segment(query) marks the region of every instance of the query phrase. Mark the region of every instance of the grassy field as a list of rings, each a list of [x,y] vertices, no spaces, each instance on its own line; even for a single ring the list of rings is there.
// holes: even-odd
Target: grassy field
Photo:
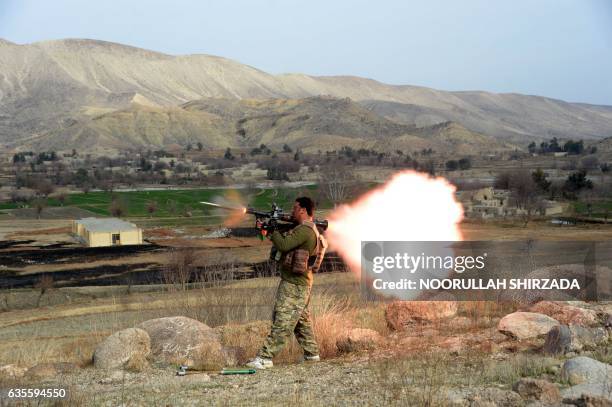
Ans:
[[[46,207],[72,206],[87,210],[101,216],[110,216],[110,207],[113,200],[121,202],[126,211],[125,217],[133,217],[172,218],[190,212],[192,216],[205,216],[213,214],[213,210],[200,204],[199,201],[211,201],[218,197],[225,197],[228,203],[237,202],[247,203],[255,208],[265,210],[274,202],[288,210],[295,197],[300,194],[317,195],[317,185],[300,188],[282,188],[250,190],[202,189],[114,192],[104,192],[100,191],[85,193],[78,193],[67,195],[63,203],[55,198],[46,199]],[[18,209],[20,204],[12,203],[0,203],[0,209]],[[154,202],[156,208],[152,214],[147,211],[150,202]],[[330,207],[330,203],[326,201],[319,203],[321,208]]]
[[[612,201],[599,201],[591,203],[591,217],[600,218],[608,218],[612,217]],[[588,203],[586,202],[575,202],[574,207],[576,213],[584,216],[588,216],[589,212]]]

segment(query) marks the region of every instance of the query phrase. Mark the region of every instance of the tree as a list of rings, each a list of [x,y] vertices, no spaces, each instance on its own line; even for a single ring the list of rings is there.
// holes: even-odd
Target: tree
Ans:
[[[584,150],[584,145],[582,140],[575,142],[573,140],[569,140],[564,144],[563,148],[563,152],[564,151],[571,155],[577,155],[581,154]]]
[[[40,218],[43,211],[46,206],[46,200],[41,199],[37,199],[33,202],[37,215],[37,219],[41,219]]]
[[[420,170],[432,176],[436,175],[435,174],[435,164],[433,160],[430,159],[426,161],[420,166]]]
[[[537,194],[538,188],[532,176],[525,170],[518,170],[510,173],[509,188],[511,191],[511,198],[517,208],[522,209],[526,209],[532,205],[534,198]]]
[[[64,206],[65,202],[67,197],[65,193],[61,193],[57,195],[56,198],[59,201],[60,205],[60,206]]]
[[[234,160],[235,158],[232,154],[231,149],[232,148],[228,147],[225,152],[224,157],[227,160]]]
[[[570,174],[564,184],[563,189],[563,193],[566,198],[571,199],[577,199],[578,194],[585,189],[592,189],[593,185],[592,181],[587,178],[585,170],[581,170]]]
[[[35,183],[34,188],[39,196],[47,197],[53,192],[55,188],[50,181],[46,180],[40,180]]]
[[[149,214],[149,215],[151,218],[156,211],[157,209],[157,202],[152,200],[153,201],[148,201],[146,205],[146,209]]]
[[[36,307],[38,308],[40,305],[41,300],[45,293],[53,288],[54,284],[53,278],[52,275],[48,274],[43,274],[40,278],[38,282],[38,283],[34,286],[40,290],[39,296],[37,300]]]
[[[291,147],[287,144],[284,144],[283,147],[283,152],[287,153],[291,153],[292,151]]]
[[[192,149],[193,148],[191,143],[188,143],[186,147],[186,151],[191,151]]]
[[[510,189],[511,179],[512,178],[511,173],[506,171],[506,172],[499,173],[495,178],[494,183],[494,188],[499,189],[509,190]]]
[[[124,202],[120,198],[116,197],[114,197],[111,202],[109,206],[109,211],[113,217],[121,217],[125,215],[126,213],[126,206]]]
[[[450,160],[446,162],[446,167],[447,171],[455,171],[457,170],[459,166],[457,161],[455,160]]]
[[[509,188],[511,192],[510,197],[510,203],[522,211],[521,216],[524,221],[524,226],[526,226],[531,219],[534,213],[538,211],[542,211],[544,207],[543,202],[538,192],[538,187],[530,173],[526,170],[519,170],[509,173]]]
[[[197,147],[198,151],[202,151],[203,150],[203,146],[202,142],[198,142],[197,145]]]
[[[195,250],[192,248],[187,248],[183,249],[175,249],[169,253],[169,258],[166,264],[166,268],[163,273],[164,282],[178,287],[183,291],[187,289],[187,285],[191,280],[195,267],[195,262],[197,258]]]
[[[471,162],[470,158],[464,157],[465,158],[461,158],[458,162],[458,165],[460,170],[467,170],[471,168]]]
[[[528,146],[528,150],[530,154],[536,153],[537,147],[536,148],[536,144],[533,140]]]
[[[319,183],[322,190],[326,198],[336,205],[346,200],[350,195],[354,187],[357,180],[352,171],[342,164],[335,163],[321,169]]]
[[[532,172],[532,178],[536,185],[538,189],[542,192],[547,192],[550,187],[551,183],[552,182],[547,180],[547,174],[539,168],[536,171]]]

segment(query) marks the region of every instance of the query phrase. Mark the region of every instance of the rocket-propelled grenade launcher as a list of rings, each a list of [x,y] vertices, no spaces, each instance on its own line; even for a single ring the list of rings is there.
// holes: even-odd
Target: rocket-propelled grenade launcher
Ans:
[[[290,214],[286,214],[276,203],[272,204],[271,210],[267,212],[263,211],[259,211],[248,207],[235,207],[225,206],[214,203],[202,201],[200,203],[211,206],[233,211],[242,211],[242,213],[254,215],[256,219],[256,226],[260,231],[260,238],[263,238],[270,231],[276,229],[288,229],[295,226],[296,222]],[[320,232],[324,232],[328,226],[328,221],[315,219],[314,222]]]

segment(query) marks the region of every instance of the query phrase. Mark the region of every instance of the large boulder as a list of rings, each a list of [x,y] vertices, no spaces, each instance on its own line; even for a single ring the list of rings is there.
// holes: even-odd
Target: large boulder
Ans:
[[[137,327],[147,332],[151,340],[151,350],[152,358],[156,361],[171,364],[182,364],[197,369],[217,369],[235,364],[235,355],[230,355],[223,347],[216,332],[205,324],[193,319],[181,316],[154,319],[143,322]]]
[[[562,380],[566,381],[573,385],[576,385],[584,383],[597,383],[608,384],[612,383],[612,366],[584,356],[580,356],[566,361],[563,366],[561,372],[561,376]]]
[[[354,328],[344,334],[337,339],[336,344],[337,349],[341,352],[346,353],[365,350],[370,350],[374,349],[380,345],[383,339],[379,333],[371,329]]]
[[[559,390],[555,385],[545,380],[541,380],[529,378],[523,378],[514,384],[513,390],[519,394],[523,399],[533,401],[539,401],[547,404],[560,403],[561,397]]]
[[[102,369],[120,369],[125,367],[134,369],[138,366],[137,370],[142,370],[143,365],[151,352],[151,341],[147,332],[138,328],[129,328],[116,332],[108,337],[96,347],[93,358],[95,367]]]
[[[592,348],[607,342],[609,338],[609,334],[605,328],[588,328],[572,325],[562,325],[554,327],[548,332],[543,350],[545,354],[555,355],[564,354],[570,352],[579,352],[585,349]]]
[[[589,309],[573,306],[563,302],[541,301],[534,305],[528,310],[531,312],[538,313],[550,316],[562,324],[569,325],[576,325],[586,327],[597,325],[598,321],[597,312]]]
[[[457,302],[453,301],[394,301],[387,306],[385,310],[385,316],[388,326],[395,330],[401,330],[408,325],[419,322],[429,322],[451,317],[457,314]]]
[[[555,326],[559,325],[558,321],[546,315],[528,312],[516,312],[507,315],[500,320],[497,327],[498,331],[514,339],[525,339],[534,338],[546,334]]]

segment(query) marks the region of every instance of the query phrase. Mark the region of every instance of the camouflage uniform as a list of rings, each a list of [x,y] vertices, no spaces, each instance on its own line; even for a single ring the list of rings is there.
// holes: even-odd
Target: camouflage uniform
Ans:
[[[258,355],[263,358],[271,359],[278,354],[289,338],[293,331],[298,342],[303,349],[306,356],[314,356],[320,354],[314,335],[309,307],[312,283],[312,274],[310,270],[305,274],[297,274],[281,266],[281,281],[277,290],[271,331]],[[311,255],[315,254],[317,242],[315,233],[311,228],[305,225],[299,225],[284,236],[277,231],[271,235],[271,239],[276,248],[285,256],[289,251],[297,249],[304,249],[309,251]]]

